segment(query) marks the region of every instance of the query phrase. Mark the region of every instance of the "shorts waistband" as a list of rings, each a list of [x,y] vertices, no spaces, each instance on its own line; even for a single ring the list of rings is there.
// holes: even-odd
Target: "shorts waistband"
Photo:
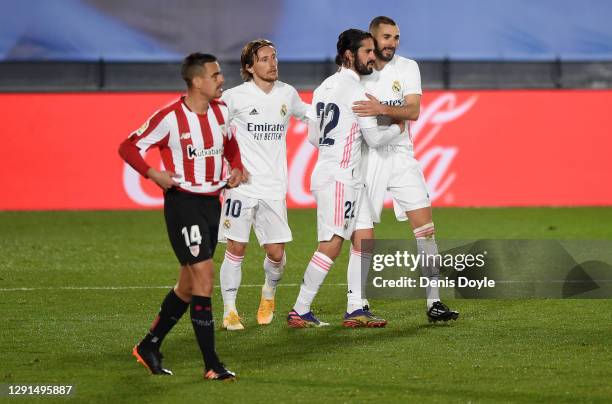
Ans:
[[[386,145],[384,145],[374,148],[378,151],[393,152],[405,152],[410,151],[410,147],[405,145],[397,145],[390,144]]]

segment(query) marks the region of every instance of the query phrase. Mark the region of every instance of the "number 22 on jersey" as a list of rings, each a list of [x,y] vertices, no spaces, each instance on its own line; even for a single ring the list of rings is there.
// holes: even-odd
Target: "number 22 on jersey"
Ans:
[[[319,139],[319,146],[330,146],[334,144],[335,140],[327,137],[330,131],[334,129],[338,124],[340,112],[339,107],[333,103],[324,104],[322,101],[316,104],[317,117],[319,120],[319,130],[323,135]]]

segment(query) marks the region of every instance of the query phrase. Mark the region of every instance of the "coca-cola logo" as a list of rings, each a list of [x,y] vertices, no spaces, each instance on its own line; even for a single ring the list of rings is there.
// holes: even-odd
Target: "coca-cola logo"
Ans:
[[[476,103],[478,97],[474,95],[459,104],[457,100],[457,95],[452,93],[443,93],[428,104],[422,106],[419,119],[411,124],[411,132],[413,139],[415,156],[419,162],[423,171],[426,175],[426,180],[431,200],[434,201],[443,196],[447,197],[446,203],[452,203],[452,195],[445,195],[456,177],[456,173],[450,170],[451,164],[459,151],[457,146],[430,145],[446,124],[460,118]]]
[[[452,203],[452,196],[448,192],[451,186],[458,174],[451,170],[452,163],[460,151],[456,145],[448,145],[434,144],[434,140],[442,131],[445,125],[459,118],[471,109],[476,102],[478,97],[474,95],[459,103],[457,94],[451,93],[442,93],[427,104],[423,102],[419,119],[411,124],[411,134],[413,139],[415,156],[419,161],[425,175],[430,196],[432,202],[442,197],[446,203]],[[287,137],[289,154],[288,169],[288,191],[287,198],[289,207],[315,207],[315,201],[309,189],[309,181],[312,168],[316,159],[316,149],[307,141],[307,125],[296,120],[289,128]],[[144,207],[157,207],[163,205],[163,198],[160,193],[154,194],[145,190],[137,172],[124,163],[123,176],[123,183],[124,189],[129,198],[137,204]],[[164,169],[160,162],[160,170]]]

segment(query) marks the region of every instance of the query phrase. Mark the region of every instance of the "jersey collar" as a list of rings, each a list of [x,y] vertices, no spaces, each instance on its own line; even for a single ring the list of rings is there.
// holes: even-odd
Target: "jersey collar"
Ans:
[[[340,72],[338,73],[347,75],[350,77],[359,82],[360,80],[360,76],[354,71],[350,69],[343,67],[341,67]]]

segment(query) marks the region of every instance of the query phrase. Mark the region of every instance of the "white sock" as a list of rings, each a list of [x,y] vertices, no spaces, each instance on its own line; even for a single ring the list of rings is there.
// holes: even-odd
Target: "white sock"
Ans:
[[[311,311],[310,306],[326,276],[334,261],[321,252],[315,252],[305,271],[299,294],[293,309],[299,314],[302,315]]]
[[[242,256],[237,256],[226,250],[224,260],[221,266],[220,273],[220,284],[224,307],[224,318],[232,311],[237,311],[236,306],[236,300],[237,294],[241,281],[241,264],[244,257]]]
[[[426,256],[438,254],[438,248],[434,237],[435,229],[433,223],[429,223],[416,229],[413,231],[416,238],[418,253],[424,255],[424,259],[425,265],[421,266],[422,275],[426,277],[431,281],[439,281],[439,269],[432,260],[425,260]],[[427,308],[429,309],[435,302],[440,300],[439,293],[439,288],[437,284],[434,287],[430,285],[426,287]]]
[[[348,293],[347,294],[347,313],[351,313],[356,310],[362,309],[363,306],[362,291],[363,284],[362,279],[362,260],[367,260],[371,259],[371,254],[355,251],[352,245],[351,248],[348,265],[347,272]],[[369,263],[364,263],[365,265],[369,265]]]
[[[263,266],[265,273],[265,280],[264,284],[262,288],[262,294],[265,299],[273,299],[275,295],[276,288],[278,283],[281,279],[283,274],[286,262],[286,256],[284,253],[280,262],[273,261],[266,255],[264,261]]]

